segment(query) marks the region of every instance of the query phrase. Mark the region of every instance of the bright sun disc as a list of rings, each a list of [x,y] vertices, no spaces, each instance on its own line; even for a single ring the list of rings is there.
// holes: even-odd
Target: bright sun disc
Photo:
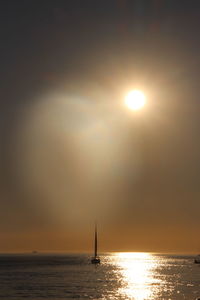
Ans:
[[[134,91],[130,91],[125,98],[125,102],[128,107],[129,108],[133,110],[138,110],[140,109],[144,106],[146,101],[144,93],[138,90],[132,90]]]

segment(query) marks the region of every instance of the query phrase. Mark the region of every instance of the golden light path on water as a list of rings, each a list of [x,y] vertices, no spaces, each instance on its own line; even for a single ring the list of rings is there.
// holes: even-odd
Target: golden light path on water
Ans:
[[[139,300],[154,299],[156,293],[155,289],[155,285],[160,284],[160,279],[156,278],[155,270],[158,263],[155,256],[148,253],[116,253],[113,258],[119,267],[122,277],[122,286],[119,290],[119,295],[125,296],[129,299]]]

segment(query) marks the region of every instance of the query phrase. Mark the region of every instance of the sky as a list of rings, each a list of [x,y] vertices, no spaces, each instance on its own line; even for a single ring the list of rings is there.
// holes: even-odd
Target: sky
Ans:
[[[67,0],[35,0],[2,0],[0,4],[0,97],[1,101],[0,118],[0,252],[55,251],[71,252],[92,251],[94,220],[98,220],[100,251],[139,251],[195,253],[200,251],[199,229],[200,193],[199,185],[200,171],[199,113],[200,39],[199,31],[200,21],[200,4],[198,0],[100,0]],[[124,106],[124,97],[128,91],[135,88],[143,90],[148,101],[143,110],[135,113]]]

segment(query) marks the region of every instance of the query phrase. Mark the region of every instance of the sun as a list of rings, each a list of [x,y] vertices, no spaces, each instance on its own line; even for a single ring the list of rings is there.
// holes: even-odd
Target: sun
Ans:
[[[132,90],[126,95],[125,99],[125,103],[129,109],[134,110],[139,110],[144,106],[146,102],[146,98],[143,92],[139,90]]]

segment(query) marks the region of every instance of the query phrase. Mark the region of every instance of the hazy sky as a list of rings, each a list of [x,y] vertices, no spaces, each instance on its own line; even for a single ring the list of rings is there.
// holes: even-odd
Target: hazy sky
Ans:
[[[199,139],[200,117],[199,89],[200,65],[200,34],[200,0],[90,0],[42,0],[3,0],[0,4],[0,85],[1,101],[0,136],[1,140],[0,197],[0,251],[30,251],[36,249],[40,251],[91,251],[94,219],[99,219],[100,245],[102,251],[147,251],[200,252],[199,232],[200,220],[200,144]],[[124,108],[123,99],[127,91],[136,88],[142,89],[147,97],[147,106],[137,114]]]

